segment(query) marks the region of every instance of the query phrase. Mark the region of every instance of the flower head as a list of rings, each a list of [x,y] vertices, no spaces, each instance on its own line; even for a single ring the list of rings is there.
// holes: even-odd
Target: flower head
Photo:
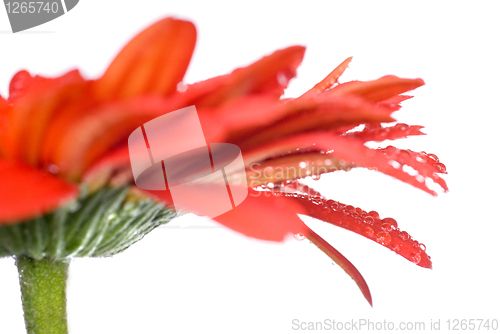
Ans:
[[[446,183],[439,175],[447,171],[436,155],[389,147],[376,149],[368,148],[365,143],[396,139],[422,134],[420,126],[410,126],[401,123],[385,126],[381,124],[394,122],[392,115],[409,96],[401,95],[424,84],[422,79],[406,79],[390,76],[371,81],[356,81],[339,84],[338,80],[350,62],[348,58],[319,83],[298,98],[282,99],[282,95],[304,56],[305,47],[295,46],[277,51],[246,67],[236,69],[232,73],[189,85],[182,84],[182,79],[189,63],[196,39],[196,30],[190,22],[168,18],[155,23],[135,37],[117,56],[100,79],[86,81],[76,70],[54,79],[32,76],[26,71],[18,72],[11,81],[9,99],[0,98],[0,170],[3,176],[0,188],[0,223],[12,224],[56,210],[77,197],[81,183],[93,190],[106,186],[123,186],[133,182],[126,140],[132,131],[151,119],[186,106],[195,105],[208,142],[225,142],[235,144],[241,148],[247,170],[245,175],[229,174],[228,179],[248,178],[250,196],[238,207],[213,219],[226,226],[253,238],[281,241],[289,234],[303,234],[343,268],[357,283],[367,300],[371,303],[370,293],[362,276],[350,262],[302,222],[297,215],[304,214],[355,232],[379,243],[420,266],[430,268],[431,264],[423,246],[400,230],[394,218],[382,218],[374,211],[369,212],[325,198],[300,183],[300,178],[360,167],[374,169],[435,195],[425,181],[432,180],[447,191]],[[192,212],[210,189],[201,185],[185,209]],[[173,202],[168,190],[140,192],[169,205]]]

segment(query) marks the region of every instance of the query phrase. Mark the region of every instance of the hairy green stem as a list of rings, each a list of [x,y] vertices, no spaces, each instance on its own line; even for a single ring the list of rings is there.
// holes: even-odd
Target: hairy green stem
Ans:
[[[23,256],[16,257],[16,265],[18,269],[26,329],[28,334],[68,334],[66,314],[66,283],[68,275],[69,260],[54,260],[50,258],[45,258],[38,260]]]

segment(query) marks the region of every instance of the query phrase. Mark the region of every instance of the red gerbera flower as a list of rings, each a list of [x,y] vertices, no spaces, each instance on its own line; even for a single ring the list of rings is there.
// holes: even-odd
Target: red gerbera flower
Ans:
[[[360,167],[374,169],[435,195],[425,182],[428,178],[447,190],[446,184],[439,174],[445,173],[445,167],[435,155],[388,147],[381,149],[367,148],[365,142],[391,140],[421,134],[421,127],[402,124],[381,126],[394,121],[391,114],[400,108],[399,103],[411,97],[401,94],[425,84],[422,79],[406,79],[390,76],[367,82],[357,81],[339,84],[337,80],[349,64],[350,58],[345,61],[312,89],[295,99],[280,99],[290,79],[294,77],[305,52],[305,47],[295,46],[278,51],[246,67],[237,69],[229,74],[186,86],[181,84],[195,45],[196,32],[192,23],[169,18],[156,23],[139,34],[120,52],[101,78],[87,81],[75,70],[57,78],[32,77],[27,71],[18,72],[11,81],[9,99],[0,98],[0,170],[3,174],[0,189],[0,223],[12,224],[53,211],[79,196],[79,184],[84,183],[95,189],[105,185],[121,185],[133,182],[126,141],[132,131],[151,119],[186,106],[196,105],[207,142],[224,142],[236,144],[241,148],[247,171],[246,175],[228,175],[232,178],[247,177],[251,187],[249,196],[240,206],[214,219],[220,223],[250,237],[281,242],[288,234],[303,234],[344,269],[356,282],[371,305],[371,296],[365,281],[353,265],[298,218],[298,214],[304,214],[350,230],[375,241],[422,267],[431,268],[431,262],[424,249],[405,232],[400,231],[395,220],[330,200],[300,184],[297,180],[306,176]],[[150,195],[169,204],[171,199],[168,191],[151,191]],[[202,194],[193,194],[193,201],[186,209],[196,209],[197,198],[202,198]],[[284,173],[285,168],[294,169],[297,173]],[[261,190],[267,190],[271,196],[261,196]]]

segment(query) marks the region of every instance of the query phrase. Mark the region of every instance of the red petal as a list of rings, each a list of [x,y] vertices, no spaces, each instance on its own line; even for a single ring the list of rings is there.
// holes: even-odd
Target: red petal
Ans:
[[[367,284],[360,272],[356,268],[356,267],[331,245],[314,232],[309,229],[305,234],[307,238],[336,263],[355,281],[362,293],[365,298],[373,307],[371,294]]]
[[[251,187],[255,187],[271,183],[275,184],[281,182],[311,176],[315,177],[324,173],[328,173],[340,170],[345,170],[347,171],[356,166],[346,163],[335,158],[330,155],[316,152],[311,153],[293,154],[270,159],[259,163],[253,163],[248,166],[247,171],[247,180]]]
[[[376,80],[364,82],[362,81],[354,81],[341,84],[331,89],[325,93],[334,95],[341,94],[351,94],[358,95],[375,102],[382,101],[403,93],[417,88],[425,84],[422,79],[404,79],[393,76],[385,76]]]
[[[395,168],[391,162],[390,158],[386,156],[383,152],[368,148],[358,141],[343,137],[322,132],[316,132],[314,133],[304,134],[276,141],[242,153],[245,161],[247,165],[252,163],[261,161],[269,158],[288,154],[291,152],[298,153],[312,149],[327,152],[332,150],[331,155],[346,162],[354,164],[361,167],[376,169],[379,171],[397,178],[404,182],[408,183],[431,194],[436,195],[434,191],[428,188],[423,179],[408,174],[399,168]]]
[[[26,89],[21,97],[18,97],[12,108],[12,112],[9,113],[9,142],[7,156],[19,159],[34,165],[38,162],[40,148],[45,130],[47,126],[51,121],[54,115],[67,105],[82,106],[86,104],[86,92],[87,84],[80,75],[78,71],[74,70],[58,78],[38,78]]]
[[[287,86],[290,79],[295,77],[297,68],[303,59],[305,48],[301,46],[293,46],[275,52],[246,67],[234,70],[231,74],[226,76],[212,79],[212,83],[216,81],[219,85],[214,85],[211,92],[205,96],[194,101],[189,101],[188,104],[195,104],[198,108],[207,107],[215,107],[230,100],[247,95],[260,93],[269,94],[277,98],[281,96]]]
[[[397,95],[381,101],[376,103],[378,104],[377,105],[388,108],[390,108],[395,111],[400,109],[401,108],[400,103],[406,100],[413,98],[413,96],[405,95]]]
[[[31,86],[34,80],[30,73],[25,70],[21,70],[15,74],[11,80],[9,87],[9,97],[8,99],[10,103],[14,102],[18,98],[23,95],[27,89]]]
[[[103,99],[116,98],[126,98],[146,94],[168,95],[175,92],[178,84],[183,78],[188,66],[194,49],[196,38],[196,29],[191,22],[170,18],[166,18],[155,23],[140,33],[129,42],[116,57],[105,72],[102,78],[96,82],[96,94]]]
[[[0,157],[4,157],[6,154],[8,142],[8,119],[10,110],[10,106],[8,105],[6,100],[0,95]]]
[[[378,213],[374,211],[368,213],[358,208],[331,200],[303,195],[284,194],[287,198],[292,198],[298,202],[307,211],[306,215],[310,216],[335,225],[351,231],[377,242],[382,245],[392,250],[412,262],[422,267],[431,268],[432,264],[429,257],[425,251],[425,247],[418,242],[412,239],[406,232],[400,231],[395,220],[391,218],[379,219]]]
[[[233,139],[240,143],[242,149],[288,136],[294,134],[312,131],[336,129],[348,125],[352,127],[360,124],[372,122],[390,122],[394,121],[387,109],[377,106],[371,102],[352,95],[345,95],[341,96],[334,96],[326,98],[314,98],[288,101],[284,106],[290,116],[278,120],[264,129],[258,129],[243,138]]]
[[[322,81],[317,84],[311,89],[301,96],[300,98],[306,97],[314,94],[322,92],[331,87],[338,82],[338,78],[342,75],[347,68],[353,57],[350,57],[345,60],[338,66],[326,77]]]
[[[303,208],[292,200],[281,196],[275,196],[269,192],[260,192],[249,189],[248,197],[239,205],[233,209],[213,219],[223,225],[246,236],[264,240],[275,241],[283,241],[286,236],[290,234],[304,233],[305,226],[297,215],[304,212]],[[207,196],[211,196],[210,187],[200,185],[197,191],[193,191],[193,195],[189,203],[183,203],[182,207],[189,211],[197,211],[197,206],[201,203],[206,200]],[[144,191],[169,204],[172,205],[172,199],[169,191]]]
[[[407,137],[409,136],[424,135],[426,134],[420,131],[424,126],[409,126],[403,123],[397,123],[396,125],[388,127],[372,127],[368,125],[361,131],[347,133],[346,137],[359,140],[363,142],[371,141],[375,141],[380,142],[386,140],[394,140]]]
[[[73,113],[65,113],[52,122],[47,130],[47,134],[42,149],[42,158],[44,163],[52,163],[58,166],[62,174],[76,181],[88,167],[111,148],[127,138],[132,131],[146,122],[177,108],[169,99],[150,97],[148,98],[141,98],[102,105],[98,108],[83,113],[76,109]]]
[[[106,184],[115,173],[119,171],[123,171],[131,168],[128,144],[125,144],[101,157],[101,158],[90,166],[83,176],[82,181],[88,184],[93,188],[98,188]]]
[[[0,173],[2,176],[2,181],[0,184],[0,224],[5,224],[34,217],[56,209],[73,199],[78,195],[78,188],[71,184],[44,171],[16,162],[6,162],[0,160]]]

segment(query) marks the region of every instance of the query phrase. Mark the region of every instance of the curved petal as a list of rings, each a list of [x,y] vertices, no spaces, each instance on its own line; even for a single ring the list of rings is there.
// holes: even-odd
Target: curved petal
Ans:
[[[157,22],[141,32],[128,43],[115,58],[102,77],[96,83],[95,89],[96,95],[103,99],[116,98],[127,98],[145,94],[169,95],[176,91],[177,85],[183,78],[189,64],[194,48],[196,40],[196,28],[191,22],[179,20],[172,18],[167,18]]]
[[[9,87],[9,97],[8,99],[11,104],[18,98],[22,96],[25,92],[33,83],[34,79],[29,72],[25,70],[21,70],[15,74],[11,80]]]
[[[385,76],[375,80],[363,82],[364,81],[354,81],[341,84],[324,93],[329,95],[346,94],[352,94],[361,96],[369,100],[376,102],[382,101],[408,91],[413,90],[425,84],[422,79],[405,79],[390,75],[391,76]]]
[[[278,99],[282,95],[290,79],[295,77],[297,68],[300,64],[303,58],[305,52],[305,48],[301,46],[292,46],[275,52],[246,67],[240,68],[235,70],[230,74],[225,76],[212,79],[212,83],[217,83],[205,96],[199,97],[195,100],[190,100],[188,104],[195,104],[198,108],[211,107],[215,107],[229,101],[246,95],[263,93],[271,95]],[[188,90],[195,88],[196,83],[191,89],[188,85]]]
[[[336,263],[355,281],[363,295],[372,307],[373,306],[371,294],[368,286],[366,282],[361,274],[352,263],[339,252],[332,246],[313,231],[309,229],[306,232],[305,236],[322,251],[328,256]]]
[[[60,113],[66,105],[79,106],[83,106],[88,103],[87,94],[87,84],[76,69],[67,73],[60,77],[54,78],[43,78],[35,77],[29,87],[25,87],[22,96],[18,96],[9,115],[8,138],[9,142],[7,146],[8,150],[5,154],[10,158],[14,158],[22,160],[32,165],[36,165],[38,162],[40,148],[46,128],[50,123],[55,114]]]
[[[339,81],[338,80],[347,68],[349,64],[352,60],[352,57],[350,57],[345,60],[338,66],[327,76],[320,82],[318,83],[312,88],[301,96],[300,98],[308,97],[314,94],[322,92],[330,88]]]
[[[354,95],[344,95],[342,96],[334,96],[326,98],[315,98],[296,100],[292,100],[285,104],[289,115],[283,119],[279,119],[265,128],[256,130],[249,135],[243,136],[233,140],[240,142],[242,149],[250,147],[295,134],[313,131],[338,129],[347,126],[353,127],[360,124],[375,122],[391,122],[395,120],[390,115],[391,111],[385,108],[378,106],[371,102]]]
[[[399,230],[397,223],[394,219],[390,218],[380,219],[378,213],[374,211],[366,212],[358,208],[322,198],[296,194],[284,194],[284,196],[295,200],[307,211],[306,215],[313,217],[351,231],[377,242],[393,251],[419,266],[426,268],[431,268],[432,264],[429,257],[425,251],[425,246],[414,240],[406,232]]]
[[[102,105],[98,108],[87,110],[84,114],[78,110],[66,113],[55,119],[47,130],[47,134],[42,149],[42,162],[54,164],[58,166],[62,174],[71,179],[78,180],[84,171],[88,167],[111,148],[127,138],[133,130],[152,119],[174,110],[178,107],[165,98],[148,97],[110,103]]]
[[[290,234],[304,233],[306,227],[297,215],[304,213],[304,209],[292,200],[281,196],[276,196],[270,192],[261,192],[249,189],[248,197],[242,203],[231,210],[213,219],[219,223],[235,231],[254,238],[272,241],[283,241],[286,236]],[[200,203],[206,200],[207,196],[211,196],[211,192],[210,187],[200,185],[197,191],[192,192],[193,195],[189,203],[182,203],[182,208],[190,212],[196,212]],[[173,205],[173,201],[169,191],[145,191],[154,197],[168,204]]]
[[[363,142],[371,141],[375,141],[380,142],[386,140],[394,140],[408,137],[409,136],[425,135],[426,134],[420,131],[423,127],[414,125],[410,126],[406,124],[402,123],[397,123],[396,125],[388,127],[383,127],[379,126],[375,127],[367,125],[362,131],[358,131],[347,133],[346,137],[359,140]]]
[[[7,224],[37,216],[56,209],[73,199],[77,197],[78,193],[77,187],[51,174],[24,164],[15,162],[8,162],[0,160],[0,173],[2,176],[2,180],[0,184],[0,224]]]
[[[348,163],[352,163],[358,166],[377,170],[381,172],[399,179],[431,194],[436,196],[436,192],[430,189],[425,183],[425,178],[417,175],[411,175],[392,163],[393,160],[383,153],[382,151],[368,148],[359,141],[332,134],[321,132],[315,132],[311,133],[298,135],[273,142],[248,151],[243,151],[243,155],[246,165],[271,158],[289,154],[292,152],[297,153],[306,152],[311,150],[328,152],[332,156],[343,160]],[[432,180],[438,183],[446,190],[444,181],[438,176]]]

